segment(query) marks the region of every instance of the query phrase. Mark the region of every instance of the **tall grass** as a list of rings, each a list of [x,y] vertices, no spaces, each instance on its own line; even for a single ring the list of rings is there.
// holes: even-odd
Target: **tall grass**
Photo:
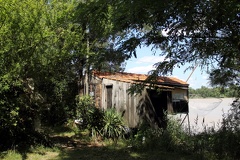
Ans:
[[[240,106],[238,101],[233,107],[228,114],[225,114],[219,129],[213,127],[209,127],[203,123],[204,130],[200,132],[194,132],[190,135],[178,121],[172,118],[168,118],[168,125],[165,130],[161,129],[156,129],[150,128],[145,122],[141,125],[137,134],[133,136],[129,142],[133,147],[138,149],[149,150],[157,150],[160,152],[167,152],[194,155],[201,159],[240,159],[240,122]]]

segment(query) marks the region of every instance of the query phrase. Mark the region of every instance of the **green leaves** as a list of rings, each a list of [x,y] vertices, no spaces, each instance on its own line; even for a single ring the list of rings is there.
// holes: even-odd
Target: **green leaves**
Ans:
[[[104,112],[104,126],[102,132],[103,132],[103,136],[107,138],[112,138],[116,143],[118,139],[124,135],[125,131],[125,127],[123,119],[119,113],[117,113],[115,109],[109,109]]]
[[[110,138],[114,140],[114,142],[118,142],[116,141],[123,136],[125,132],[125,126],[123,118],[119,113],[117,113],[115,109],[111,109],[104,111],[102,111],[94,105],[93,99],[89,96],[81,96],[83,97],[78,97],[76,98],[77,102],[77,106],[76,110],[77,114],[77,118],[81,119],[83,121],[81,125],[79,126],[84,129],[88,129],[93,131],[99,135],[101,135],[105,138]],[[94,136],[96,135],[91,135]]]
[[[66,118],[63,115],[65,109],[71,111],[68,107],[74,104],[74,98],[77,93],[76,75],[74,75],[73,66],[72,62],[73,58],[70,51],[74,49],[73,47],[77,46],[76,41],[80,41],[81,35],[71,31],[73,27],[73,23],[71,18],[73,13],[74,7],[73,3],[65,2],[52,2],[51,8],[45,1],[26,0],[20,1],[16,0],[14,1],[0,1],[1,10],[0,16],[3,20],[0,24],[0,98],[0,114],[1,124],[0,133],[3,129],[8,130],[8,133],[29,130],[34,130],[34,121],[38,115],[42,115],[42,119],[46,122],[49,118],[53,123],[60,120],[53,116],[56,114],[61,118]],[[49,112],[55,110],[60,112],[49,116]],[[12,145],[10,140],[6,145]],[[47,107],[50,111],[46,111]],[[18,133],[14,133],[16,136]]]

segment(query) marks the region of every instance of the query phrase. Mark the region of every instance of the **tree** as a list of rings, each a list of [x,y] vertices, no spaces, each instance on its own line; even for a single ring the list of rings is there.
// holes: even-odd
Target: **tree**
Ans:
[[[85,64],[94,70],[109,71],[122,71],[124,68],[124,62],[129,56],[116,49],[116,44],[117,46],[118,39],[114,33],[113,35],[113,27],[112,18],[113,9],[111,5],[104,1],[83,1],[78,4],[75,15],[76,15],[74,21],[80,25],[83,29],[81,34],[84,34],[84,38],[83,43],[87,44],[89,48],[88,49],[88,57],[84,61],[83,66]]]
[[[0,1],[1,10],[0,14],[2,19],[0,27],[0,64],[1,68],[0,75],[0,80],[1,84],[0,89],[0,117],[1,121],[0,126],[0,132],[1,142],[0,149],[4,149],[21,143],[25,144],[37,142],[36,127],[38,119],[46,119],[48,123],[64,122],[67,113],[72,111],[75,104],[75,97],[77,93],[77,81],[73,62],[76,55],[72,51],[75,46],[79,47],[78,52],[85,49],[80,45],[76,44],[76,41],[80,41],[82,36],[71,29],[77,28],[71,20],[74,9],[74,2],[64,2],[60,1],[49,4],[44,1],[25,0],[21,1],[16,0],[14,1]]]
[[[0,34],[1,39],[0,48],[1,48],[0,52],[1,60],[0,64],[1,68],[0,78],[1,84],[1,89],[0,93],[1,97],[0,115],[1,123],[1,138],[3,138],[1,148],[6,147],[19,140],[16,134],[28,130],[33,130],[33,126],[32,123],[36,108],[35,102],[33,102],[33,87],[32,79],[33,71],[36,67],[35,62],[38,62],[38,58],[40,55],[38,51],[42,48],[39,44],[43,41],[41,40],[42,34],[42,25],[36,20],[42,17],[40,13],[41,8],[37,7],[38,3],[32,3],[28,1],[21,2],[17,1],[0,1],[2,10],[1,17],[4,17],[1,23]]]
[[[91,2],[71,1],[44,1],[26,0],[20,1],[16,0],[12,1],[0,1],[1,8],[0,13],[1,20],[0,25],[0,65],[1,69],[0,74],[0,122],[0,133],[1,141],[0,150],[20,144],[31,144],[35,142],[37,127],[40,121],[47,125],[63,124],[69,118],[73,118],[76,114],[76,110],[75,97],[78,93],[78,86],[83,78],[83,72],[84,68],[90,68],[94,69],[103,68],[108,71],[110,66],[114,66],[114,71],[120,70],[120,65],[126,57],[112,47],[114,38],[109,38],[111,34],[111,24],[107,22],[109,18],[111,10],[110,8],[100,14],[89,14],[93,9],[96,13],[100,7]]]
[[[165,56],[166,60],[157,64],[156,65],[156,71],[152,72],[152,74],[162,75],[171,74],[173,69],[188,63],[192,64],[189,70],[197,64],[202,68],[208,68],[212,67],[213,69],[209,71],[211,81],[213,85],[230,85],[234,84],[239,86],[240,82],[239,75],[240,70],[239,66],[240,52],[240,2],[236,0],[227,1],[223,0],[215,1],[211,0],[199,1],[190,1],[192,0],[182,1],[173,0],[167,1],[145,1],[133,0],[129,1],[115,0],[111,0],[114,9],[113,18],[114,26],[113,30],[125,32],[125,37],[118,49],[126,51],[131,54],[135,54],[137,46],[145,45],[147,46],[154,45],[153,49],[161,49],[162,53],[159,55]]]

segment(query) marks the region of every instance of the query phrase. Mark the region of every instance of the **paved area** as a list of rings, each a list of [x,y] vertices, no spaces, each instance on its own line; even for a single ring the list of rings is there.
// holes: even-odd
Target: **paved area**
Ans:
[[[220,127],[223,115],[227,113],[231,106],[232,101],[233,103],[234,98],[204,98],[202,99],[190,99],[189,104],[189,119],[192,133],[193,132],[198,132],[204,130],[204,128],[214,127],[214,129],[218,129]],[[188,125],[187,121],[188,122],[187,118],[186,118],[183,123],[186,127]],[[180,119],[181,117],[182,121],[185,116],[184,114],[180,115],[177,115]]]

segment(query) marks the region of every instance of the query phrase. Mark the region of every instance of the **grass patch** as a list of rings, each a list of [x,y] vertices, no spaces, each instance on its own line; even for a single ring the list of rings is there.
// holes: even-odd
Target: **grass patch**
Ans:
[[[14,150],[10,150],[5,152],[2,152],[0,155],[0,159],[5,160],[39,160],[52,160],[57,159],[59,154],[60,154],[60,150],[56,148],[47,148],[42,146],[38,146],[38,147],[31,148],[31,149],[25,152],[20,153],[20,152]]]
[[[87,160],[91,159],[92,160],[106,159],[111,160],[111,159],[118,160],[135,160],[139,159],[143,160],[152,159],[159,159],[159,157],[163,157],[160,159],[175,159],[173,158],[193,159],[192,155],[189,157],[178,153],[172,153],[162,152],[157,149],[151,150],[137,149],[133,147],[129,147],[126,140],[119,140],[117,144],[111,140],[107,140],[99,142],[94,141],[90,141],[89,135],[87,131],[79,132],[75,132],[74,133],[67,131],[63,132],[58,132],[52,135],[54,139],[57,137],[56,141],[57,147],[49,148],[42,146],[33,147],[25,152],[20,153],[16,151],[12,151],[2,152],[0,159],[7,160],[23,160],[21,159],[28,160],[72,160],[76,159]]]
[[[8,150],[10,151],[3,152],[0,154],[0,158],[3,160],[14,160],[12,159],[17,160],[22,160],[22,158],[21,154],[20,154],[17,152],[13,150]]]
[[[26,154],[21,154],[17,152],[13,151],[9,151],[0,158],[3,160],[23,160],[21,159],[30,160],[73,160],[77,159],[86,160],[90,160],[88,159],[95,160],[103,159],[112,160],[137,160],[162,159],[173,160],[178,159],[182,160],[201,159],[201,157],[197,155],[188,155],[180,153],[170,152],[161,151],[157,149],[151,151],[147,150],[143,150],[125,147],[124,145],[117,145],[113,144],[113,145],[109,144],[105,146],[95,144],[88,144],[80,147],[72,148],[53,149],[45,148],[34,148]]]
[[[73,129],[65,127],[55,128],[48,131],[51,140],[55,147],[49,148],[41,146],[32,147],[24,151],[19,152],[12,150],[0,153],[0,159],[7,160],[63,160],[73,160],[77,159],[86,160],[97,160],[102,159],[113,160],[134,160],[141,159],[139,160],[160,159],[173,160],[177,159],[182,160],[193,160],[191,159],[200,160],[205,159],[209,160],[220,159],[236,159],[239,157],[240,143],[239,144],[240,135],[238,129],[234,132],[227,129],[216,131],[214,129],[206,130],[202,133],[191,135],[185,132],[183,128],[175,121],[169,121],[168,126],[166,130],[149,128],[147,125],[143,125],[137,132],[136,134],[131,136],[129,140],[119,139],[117,142],[110,138],[106,139],[96,137],[92,137],[88,130]]]

